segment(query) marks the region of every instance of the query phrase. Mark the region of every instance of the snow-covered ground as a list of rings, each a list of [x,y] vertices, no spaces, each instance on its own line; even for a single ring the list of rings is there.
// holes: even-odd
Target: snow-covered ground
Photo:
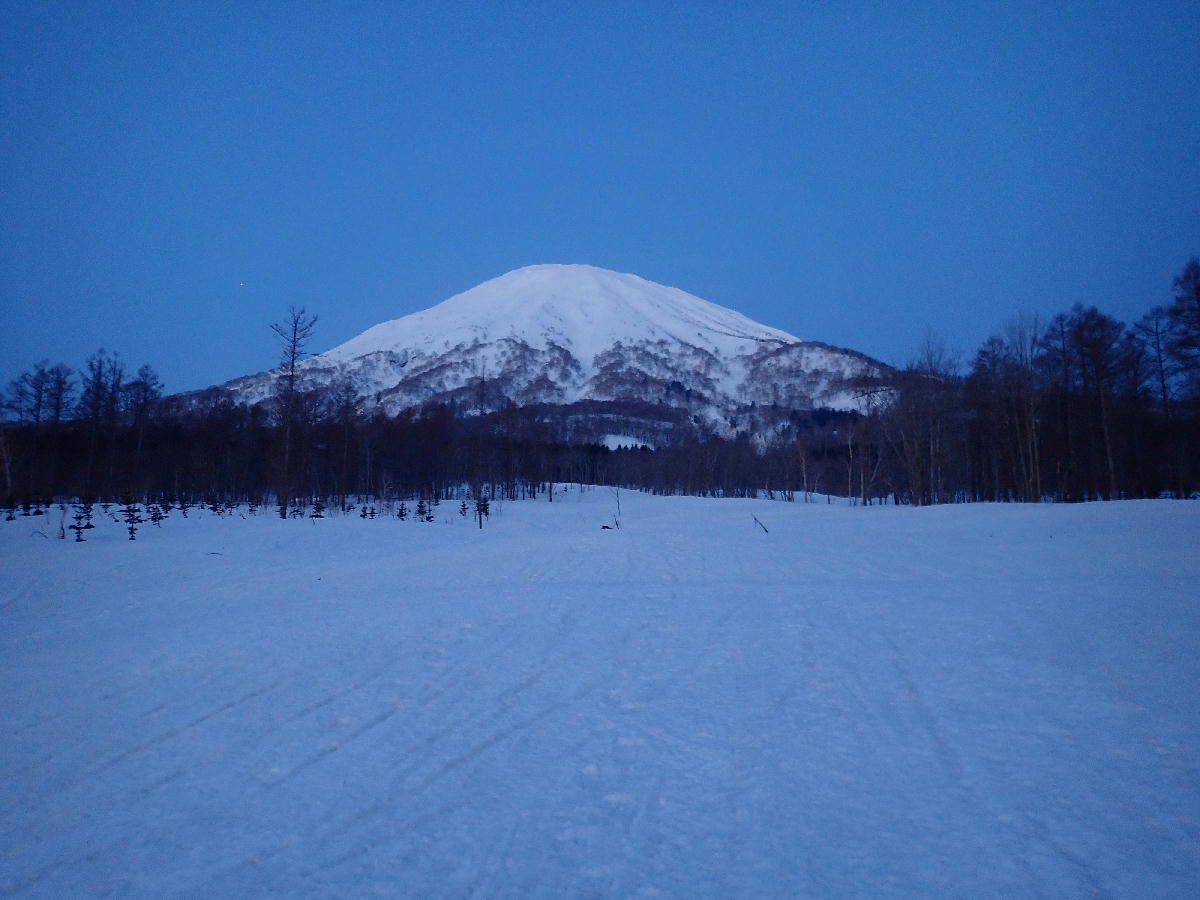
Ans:
[[[127,541],[122,527],[105,521],[83,545],[33,535],[34,519],[0,524],[0,893],[48,897],[123,896],[703,897],[708,896],[1200,896],[1200,502],[1134,502],[1064,506],[979,505],[918,509],[652,497],[621,492],[622,529],[600,530],[616,511],[612,490],[568,491],[534,502],[502,505],[481,532],[445,503],[436,524],[350,518],[281,522],[269,515],[225,520],[193,511]]]

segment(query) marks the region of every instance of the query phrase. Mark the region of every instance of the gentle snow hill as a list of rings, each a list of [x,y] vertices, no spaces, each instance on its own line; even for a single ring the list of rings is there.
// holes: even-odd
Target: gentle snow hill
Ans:
[[[55,520],[0,522],[0,893],[32,897],[461,897],[1200,896],[1200,503],[1159,501],[1069,505],[965,505],[922,509],[656,497],[620,491],[621,530],[601,531],[617,512],[615,491],[562,486],[552,502],[500,503],[482,531],[442,503],[435,525],[337,515],[317,522],[179,512],[129,543],[122,525],[104,519],[83,545],[40,536]]]
[[[751,407],[779,407],[782,421],[792,409],[858,408],[858,387],[884,373],[885,366],[858,353],[800,339],[691,294],[634,276],[585,265],[534,265],[509,272],[422,311],[375,326],[339,346],[302,362],[304,386],[350,385],[363,409],[382,408],[390,413],[432,402],[447,402],[480,413],[512,404],[566,406],[584,401],[623,405],[620,415],[629,415],[629,404],[680,410],[684,419],[715,433],[731,432],[730,418]],[[254,403],[272,396],[276,375],[261,372],[224,385],[238,401]]]

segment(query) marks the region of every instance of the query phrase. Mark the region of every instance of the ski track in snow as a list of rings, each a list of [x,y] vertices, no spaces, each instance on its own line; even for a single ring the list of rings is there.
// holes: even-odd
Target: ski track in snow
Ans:
[[[44,540],[23,523],[0,523],[0,718],[0,894],[22,896],[417,896],[440,897],[1015,896],[1200,896],[1200,503],[1155,501],[1069,506],[956,506],[921,510],[621,495],[622,529],[601,532],[616,510],[612,490],[570,488],[538,501],[500,504],[482,532],[444,503],[437,525],[335,516],[315,524],[258,517],[219,519],[199,511],[141,530],[135,543],[106,519],[85,544]]]

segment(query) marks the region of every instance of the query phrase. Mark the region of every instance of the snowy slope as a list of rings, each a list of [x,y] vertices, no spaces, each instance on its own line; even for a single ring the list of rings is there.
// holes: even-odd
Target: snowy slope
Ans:
[[[718,424],[746,403],[776,403],[788,409],[821,406],[853,409],[858,381],[878,375],[884,367],[861,354],[808,342],[682,291],[632,276],[585,265],[535,265],[509,272],[420,312],[375,326],[343,344],[304,362],[302,369],[309,387],[340,381],[353,385],[364,408],[382,407],[390,413],[432,401],[466,403],[484,410],[507,404],[571,404],[582,400],[668,404]],[[226,385],[245,403],[270,397],[274,378],[264,372]]]
[[[0,893],[22,896],[361,897],[1049,896],[1186,897],[1200,896],[1200,606],[1200,504],[1190,502],[875,508],[620,495],[622,530],[600,531],[616,510],[612,491],[570,489],[538,502],[503,505],[481,532],[443,506],[439,524],[346,518],[281,522],[270,515],[222,520],[194,511],[127,541],[120,526],[104,522],[86,545],[42,539],[25,520],[0,524]]]
[[[442,351],[477,341],[517,340],[541,350],[552,342],[566,348],[585,364],[618,342],[664,341],[694,344],[721,355],[731,357],[751,352],[764,342],[774,345],[797,342],[799,338],[757,323],[736,312],[681,291],[631,275],[584,265],[534,265],[511,271],[423,311],[376,326],[321,356],[326,362],[345,362],[375,351]]]

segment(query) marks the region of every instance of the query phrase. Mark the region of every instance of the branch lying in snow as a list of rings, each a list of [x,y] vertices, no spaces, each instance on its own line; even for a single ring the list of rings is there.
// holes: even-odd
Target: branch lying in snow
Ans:
[[[759,520],[758,520],[756,516],[752,516],[755,522],[765,533],[769,533],[765,525]]]

